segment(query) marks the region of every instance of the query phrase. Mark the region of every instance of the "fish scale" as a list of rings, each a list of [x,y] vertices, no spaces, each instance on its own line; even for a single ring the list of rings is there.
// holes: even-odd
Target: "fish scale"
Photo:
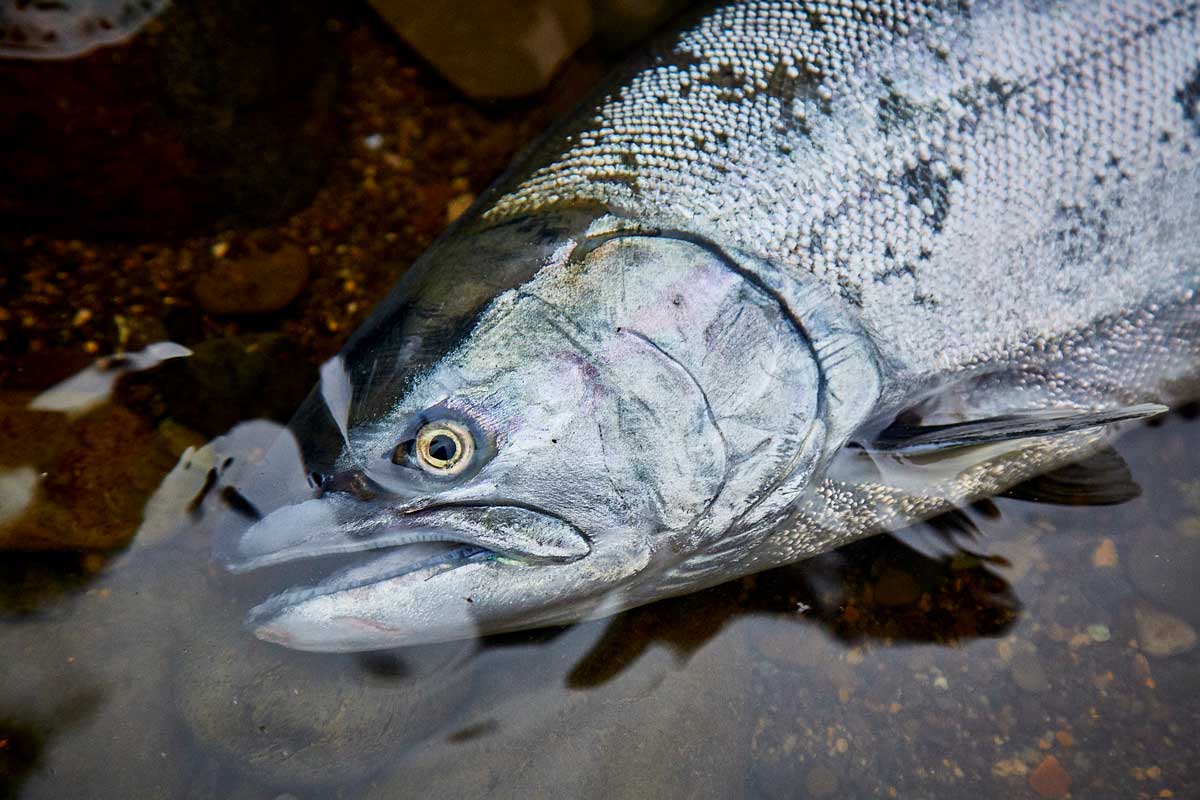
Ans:
[[[743,2],[718,9],[653,51],[647,65],[626,76],[562,135],[550,137],[485,214],[490,221],[592,201],[649,224],[690,231],[816,276],[851,303],[905,371],[914,375],[991,364],[1020,343],[1069,335],[1083,321],[1120,313],[1111,284],[1136,287],[1148,270],[1176,272],[1180,297],[1193,287],[1198,251],[1195,235],[1179,230],[1147,254],[1137,224],[1171,192],[1167,217],[1200,219],[1195,177],[1200,143],[1195,107],[1200,60],[1196,2],[833,3]],[[1029,297],[1054,297],[1055,303],[1028,303]]]

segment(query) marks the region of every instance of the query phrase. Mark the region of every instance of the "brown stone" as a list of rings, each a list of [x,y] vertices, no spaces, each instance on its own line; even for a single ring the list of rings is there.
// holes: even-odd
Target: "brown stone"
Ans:
[[[1110,538],[1104,538],[1095,549],[1092,554],[1092,563],[1095,568],[1112,568],[1117,566],[1118,562],[1118,554],[1114,541]]]
[[[1155,657],[1168,657],[1191,650],[1197,642],[1197,634],[1194,628],[1185,621],[1169,613],[1140,603],[1135,609],[1135,618],[1138,634],[1138,641],[1143,651]]]
[[[196,280],[192,290],[200,306],[209,313],[216,315],[230,315],[268,313],[284,308],[303,290],[308,278],[308,258],[304,250],[294,244],[284,243],[273,251],[253,249],[243,256],[216,259],[212,268]]]
[[[1071,781],[1070,775],[1063,769],[1055,756],[1047,756],[1029,776],[1029,784],[1040,797],[1047,798],[1059,798],[1065,796],[1070,789]]]
[[[410,45],[465,94],[478,98],[507,98],[523,96],[545,88],[562,63],[591,36],[593,23],[589,0],[448,0],[442,3],[417,2],[413,0],[371,0],[375,10]]]

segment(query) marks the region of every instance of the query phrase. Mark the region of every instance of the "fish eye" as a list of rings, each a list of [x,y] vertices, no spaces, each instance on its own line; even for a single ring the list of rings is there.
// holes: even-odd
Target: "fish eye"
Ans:
[[[396,463],[414,463],[427,472],[438,475],[446,476],[459,474],[470,464],[475,450],[474,441],[469,431],[461,425],[452,421],[444,420],[425,424],[417,432],[415,438],[403,442],[397,446],[393,459]]]

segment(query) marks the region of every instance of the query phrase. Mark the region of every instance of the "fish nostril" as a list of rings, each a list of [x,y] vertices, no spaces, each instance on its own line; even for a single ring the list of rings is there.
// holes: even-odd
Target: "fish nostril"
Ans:
[[[377,491],[374,484],[363,471],[355,469],[322,476],[316,486],[318,497],[330,492],[338,492],[350,494],[362,500],[371,500],[377,496]],[[309,476],[311,480],[318,476],[316,472]]]

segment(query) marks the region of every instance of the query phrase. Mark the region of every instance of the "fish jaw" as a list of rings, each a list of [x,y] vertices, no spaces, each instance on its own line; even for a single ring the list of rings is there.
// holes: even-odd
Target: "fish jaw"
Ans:
[[[598,548],[573,525],[547,512],[515,505],[445,506],[406,511],[406,504],[359,500],[339,493],[283,507],[258,521],[218,557],[231,572],[247,572],[282,563],[357,553],[363,558],[310,586],[291,588],[264,601],[249,612],[246,624],[260,638],[296,649],[326,652],[350,652],[462,639],[529,626],[562,623],[585,617],[592,606],[646,566],[648,550],[637,537],[619,537],[619,544]]]
[[[405,548],[346,571],[309,590],[292,590],[269,600],[249,612],[248,625],[258,638],[294,649],[319,652],[351,652],[425,644],[470,638],[535,626],[563,624],[615,610],[611,598],[620,594],[621,586],[648,564],[647,551],[640,547],[606,553],[599,549],[574,562],[555,564],[529,564],[468,546],[434,552],[423,549],[415,566]]]

